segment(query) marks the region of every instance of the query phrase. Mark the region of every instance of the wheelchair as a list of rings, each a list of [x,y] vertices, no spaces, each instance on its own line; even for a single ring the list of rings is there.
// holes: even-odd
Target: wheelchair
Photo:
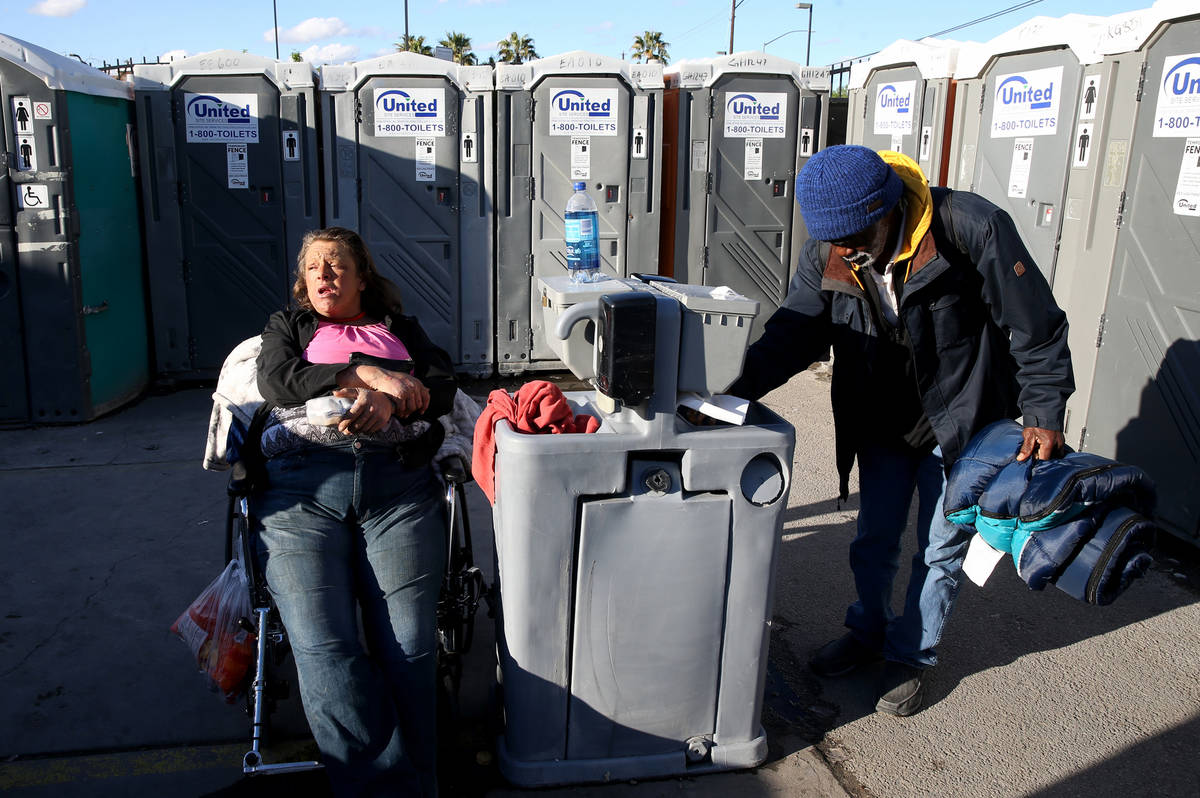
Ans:
[[[251,617],[238,619],[242,628],[256,637],[255,666],[244,687],[246,711],[251,720],[251,748],[243,755],[243,771],[247,776],[299,772],[324,767],[316,760],[268,763],[262,750],[269,733],[269,719],[278,701],[288,698],[291,686],[279,675],[290,653],[287,635],[258,566],[248,507],[249,481],[244,465],[235,461],[229,481],[225,537],[225,562],[237,557],[243,564],[251,597]],[[488,591],[482,572],[474,562],[465,486],[472,480],[461,457],[454,455],[438,461],[444,485],[444,499],[447,505],[446,564],[436,611],[438,686],[454,698],[462,680],[463,658],[470,649],[474,635],[474,620],[480,601]]]

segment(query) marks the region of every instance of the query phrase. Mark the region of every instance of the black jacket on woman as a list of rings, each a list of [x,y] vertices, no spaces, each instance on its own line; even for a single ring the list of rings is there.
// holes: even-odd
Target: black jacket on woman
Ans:
[[[328,394],[338,388],[337,376],[348,364],[324,364],[310,363],[303,358],[303,352],[311,341],[321,320],[313,310],[299,309],[276,312],[271,315],[264,330],[261,350],[257,360],[257,377],[259,389],[268,404],[276,406],[293,406],[301,404],[312,398]],[[441,416],[451,412],[457,387],[451,360],[445,351],[433,344],[414,317],[395,313],[387,316],[382,320],[389,330],[404,344],[413,362],[411,373],[425,385],[430,394],[429,408],[423,413],[405,421],[422,419],[434,422]]]

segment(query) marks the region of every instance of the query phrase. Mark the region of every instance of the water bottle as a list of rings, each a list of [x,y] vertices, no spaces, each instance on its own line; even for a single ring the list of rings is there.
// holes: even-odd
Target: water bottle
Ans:
[[[585,190],[585,182],[574,182],[573,187],[575,191],[568,201],[564,219],[567,264],[572,282],[579,283],[594,282],[603,279],[599,267],[598,232],[598,217],[597,206]]]

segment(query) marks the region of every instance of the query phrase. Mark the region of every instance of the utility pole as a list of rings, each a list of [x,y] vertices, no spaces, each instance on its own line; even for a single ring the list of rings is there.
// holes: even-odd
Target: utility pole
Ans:
[[[279,61],[279,37],[277,11],[277,0],[273,0],[273,14],[274,26],[275,44],[276,60]]]
[[[405,44],[405,50],[409,50],[410,44],[409,19],[408,10],[408,0],[405,0],[404,5],[405,36],[404,40]]]
[[[737,0],[731,0],[730,34],[730,40],[728,52],[731,55],[734,51],[734,28]]]

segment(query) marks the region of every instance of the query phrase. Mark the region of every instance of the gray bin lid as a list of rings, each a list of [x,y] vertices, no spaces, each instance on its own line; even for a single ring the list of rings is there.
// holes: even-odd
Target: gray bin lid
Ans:
[[[710,286],[653,281],[649,284],[656,290],[679,301],[684,307],[693,312],[751,316],[757,315],[759,303],[740,294],[725,286],[714,287]]]
[[[67,57],[16,38],[0,33],[0,57],[20,67],[41,80],[52,90],[71,91],[84,94],[133,100],[133,87],[73,58]]]

